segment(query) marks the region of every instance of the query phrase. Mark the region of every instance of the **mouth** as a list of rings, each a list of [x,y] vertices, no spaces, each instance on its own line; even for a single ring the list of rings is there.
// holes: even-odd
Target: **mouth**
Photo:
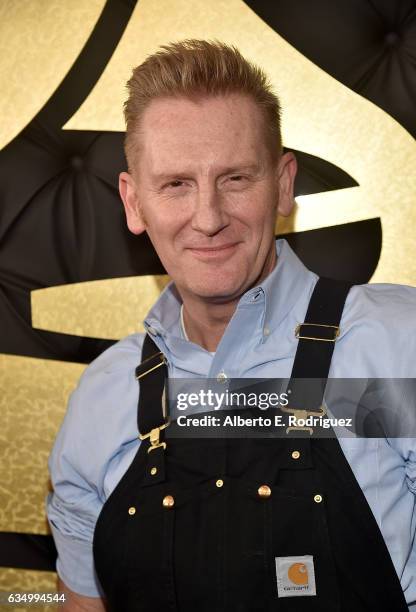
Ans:
[[[233,242],[222,245],[206,247],[188,247],[189,251],[198,258],[203,259],[208,259],[223,258],[228,257],[233,254],[239,243],[237,242]]]

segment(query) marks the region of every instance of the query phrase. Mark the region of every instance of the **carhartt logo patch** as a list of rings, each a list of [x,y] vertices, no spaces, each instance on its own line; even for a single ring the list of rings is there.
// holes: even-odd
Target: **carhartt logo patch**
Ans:
[[[312,554],[304,556],[280,557],[275,557],[278,594],[279,597],[308,596],[316,595],[316,587],[313,558]]]

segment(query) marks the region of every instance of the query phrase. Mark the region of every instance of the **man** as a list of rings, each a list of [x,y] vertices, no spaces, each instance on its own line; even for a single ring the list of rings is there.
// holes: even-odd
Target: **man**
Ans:
[[[109,349],[88,367],[72,397],[49,462],[54,491],[48,500],[48,515],[59,553],[57,570],[68,599],[63,610],[103,610],[106,595],[113,610],[318,610],[399,611],[416,602],[414,496],[416,488],[416,446],[413,440],[394,439],[286,440],[188,442],[164,438],[163,414],[157,422],[166,373],[171,378],[211,377],[225,383],[232,378],[289,378],[295,372],[310,372],[310,360],[301,358],[299,347],[309,343],[294,331],[310,314],[319,284],[316,275],[306,269],[283,240],[274,242],[276,216],[291,214],[296,163],[293,153],[282,154],[278,102],[261,70],[247,62],[236,49],[220,43],[192,40],[165,46],[136,69],[128,84],[126,149],[129,171],[120,174],[120,189],[129,228],[135,235],[146,231],[172,281],[144,321],[148,336],[134,334]],[[325,358],[330,377],[414,377],[416,291],[409,287],[380,285],[335,289],[331,284],[319,298],[330,328],[339,329],[330,343],[312,342],[319,363],[323,344],[331,347]],[[143,441],[138,440],[137,417]]]

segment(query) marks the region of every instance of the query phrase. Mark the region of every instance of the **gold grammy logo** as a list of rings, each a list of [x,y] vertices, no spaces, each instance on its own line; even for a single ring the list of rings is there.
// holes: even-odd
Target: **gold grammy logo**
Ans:
[[[137,5],[123,36],[105,71],[85,102],[64,127],[70,129],[123,130],[122,103],[125,95],[124,86],[131,69],[162,44],[171,39],[173,30],[177,39],[189,37],[216,38],[237,45],[246,57],[264,66],[283,102],[283,135],[286,146],[312,154],[327,160],[343,169],[359,183],[358,187],[298,197],[296,210],[290,219],[278,219],[276,231],[282,233],[309,230],[377,217],[382,218],[383,248],[373,281],[416,284],[416,265],[412,219],[416,220],[416,208],[412,205],[416,188],[416,145],[413,138],[387,113],[341,84],[304,57],[268,26],[241,0],[220,0],[214,4],[198,0],[160,0],[156,3],[151,0],[141,0]],[[142,329],[140,322],[168,279],[139,277],[95,282],[41,290],[32,293],[32,313],[34,326],[43,329],[103,338],[117,338]],[[81,305],[83,295],[100,302],[101,314],[97,321]],[[118,284],[116,292],[112,283]]]
[[[295,215],[287,224],[279,223],[277,228],[279,232],[308,230],[377,217],[381,218],[383,233],[383,247],[378,267],[372,281],[416,284],[416,263],[412,223],[416,216],[414,201],[416,186],[416,144],[412,136],[384,111],[338,82],[303,56],[267,25],[242,0],[218,0],[213,4],[202,0],[139,0],[123,36],[104,73],[84,103],[66,125],[70,129],[124,130],[121,109],[125,95],[124,84],[129,76],[131,67],[139,63],[160,45],[175,38],[216,38],[237,46],[245,56],[264,67],[283,103],[283,139],[286,146],[327,160],[345,171],[358,182],[358,187],[299,197]]]
[[[289,221],[278,221],[278,233],[308,230],[377,217],[382,220],[383,246],[378,267],[372,280],[416,284],[416,262],[413,230],[416,220],[414,197],[416,190],[416,144],[407,131],[382,110],[342,85],[304,57],[268,26],[242,0],[217,0],[214,4],[202,0],[139,0],[120,42],[100,79],[84,103],[66,125],[66,129],[123,131],[124,127],[121,114],[125,83],[132,69],[159,45],[176,38],[215,38],[236,45],[244,55],[265,68],[283,102],[284,141],[286,145],[327,160],[343,169],[359,183],[358,187],[299,197],[295,213]],[[46,458],[64,412],[68,394],[83,369],[84,365],[4,355],[1,359],[4,392],[1,401],[1,465],[13,467],[0,494],[0,530],[47,534],[43,502],[47,491]],[[21,41],[30,35],[33,28],[31,3],[12,3],[11,10],[16,12],[12,28],[6,29],[6,38],[10,54],[2,56],[2,92],[10,92],[0,100],[0,113],[9,120],[1,125],[0,148],[6,145],[38,111],[63,78],[94,26],[105,0],[75,0],[70,4],[50,0],[48,14],[35,25],[43,47],[31,56],[26,47],[20,52]],[[117,338],[141,329],[141,320],[166,283],[166,276],[112,279],[44,289],[32,293],[33,326],[42,329],[98,338]],[[31,95],[21,94],[12,57],[18,57],[22,67],[29,65],[34,75],[30,83]],[[12,454],[17,438],[23,439],[32,450],[26,463]],[[77,24],[70,17],[75,14],[80,16]],[[33,448],[38,449],[38,456],[33,459]],[[48,35],[58,30],[59,37]],[[31,373],[22,379],[21,372]],[[294,575],[303,575],[299,568]],[[22,477],[27,486],[22,489]]]

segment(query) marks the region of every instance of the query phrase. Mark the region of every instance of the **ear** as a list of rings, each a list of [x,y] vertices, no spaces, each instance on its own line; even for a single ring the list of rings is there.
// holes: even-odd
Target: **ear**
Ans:
[[[145,231],[145,223],[140,208],[138,200],[136,186],[133,178],[128,172],[122,172],[119,176],[119,192],[124,206],[128,228],[132,233],[137,235]]]
[[[279,191],[278,214],[286,217],[290,215],[293,209],[295,203],[294,196],[294,182],[297,171],[297,163],[295,155],[291,152],[287,152],[280,157],[277,168],[277,175],[279,186]]]

